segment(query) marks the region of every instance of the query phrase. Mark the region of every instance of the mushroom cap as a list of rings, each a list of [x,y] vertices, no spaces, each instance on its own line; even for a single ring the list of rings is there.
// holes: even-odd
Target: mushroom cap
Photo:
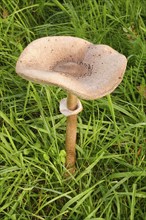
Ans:
[[[55,85],[65,89],[74,94],[84,99],[90,100],[99,98],[104,96],[110,93],[119,85],[122,80],[126,67],[127,61],[126,57],[110,47],[106,45],[95,45],[85,40],[76,37],[64,36],[54,36],[52,37],[45,37],[35,40],[28,45],[24,50],[20,56],[17,62],[16,67],[16,72],[22,77],[28,80],[39,83]]]

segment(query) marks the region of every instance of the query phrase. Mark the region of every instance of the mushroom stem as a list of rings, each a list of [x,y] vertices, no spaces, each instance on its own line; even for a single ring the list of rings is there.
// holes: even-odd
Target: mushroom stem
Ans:
[[[75,172],[76,153],[75,147],[76,143],[76,139],[77,123],[77,113],[76,115],[72,115],[67,117],[66,137],[66,141],[65,145],[66,149],[66,167],[68,171],[72,174]],[[69,92],[67,99],[67,105],[68,109],[73,111],[74,110],[77,108],[77,100],[78,100],[76,96],[70,93]]]

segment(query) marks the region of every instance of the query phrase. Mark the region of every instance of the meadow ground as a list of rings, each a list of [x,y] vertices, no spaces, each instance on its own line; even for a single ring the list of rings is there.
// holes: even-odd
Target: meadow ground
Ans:
[[[0,7],[0,141],[0,219],[9,220],[51,220],[65,219],[74,220],[146,220],[146,91],[146,0],[98,0],[66,0],[62,1],[56,0],[27,0],[23,1],[15,0],[1,0]],[[24,80],[15,74],[15,64],[20,54],[27,44],[40,37],[53,35],[69,35],[79,37],[97,44],[107,44],[125,55],[128,59],[128,66],[123,80],[119,87],[109,96],[99,100],[89,101],[82,100],[84,109],[78,118],[77,151],[77,170],[75,176],[68,180],[63,177],[64,167],[64,149],[66,122],[66,118],[60,114],[58,107],[61,99],[66,96],[66,92],[54,86],[42,86]]]

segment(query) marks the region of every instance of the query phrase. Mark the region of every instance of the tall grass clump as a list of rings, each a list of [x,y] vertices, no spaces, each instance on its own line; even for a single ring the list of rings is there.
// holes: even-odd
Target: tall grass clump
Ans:
[[[146,124],[146,4],[145,0],[123,0],[119,1],[87,0],[52,0],[48,1],[42,0],[21,1],[17,0],[1,0],[0,9],[0,219],[24,220],[28,219],[55,220],[61,219],[108,220],[146,220],[146,210]],[[128,66],[123,80],[119,87],[109,96],[99,100],[89,101],[82,100],[84,110],[80,115],[78,120],[77,153],[77,173],[68,180],[63,177],[64,167],[64,158],[65,124],[66,120],[60,113],[58,109],[59,100],[66,95],[64,91],[55,87],[41,86],[21,79],[15,72],[15,65],[19,55],[28,43],[41,36],[68,35],[79,37],[90,41],[96,44],[107,44],[128,57]]]

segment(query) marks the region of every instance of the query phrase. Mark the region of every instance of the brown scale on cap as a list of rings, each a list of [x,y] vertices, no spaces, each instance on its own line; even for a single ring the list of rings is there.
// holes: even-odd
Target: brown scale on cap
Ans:
[[[17,63],[16,68],[16,72],[24,78],[33,81],[40,83],[56,85],[61,87],[84,99],[90,100],[99,98],[106,95],[110,93],[118,86],[122,79],[126,68],[127,60],[125,56],[119,53],[110,47],[106,45],[95,45],[89,42],[79,38],[74,37],[62,36],[58,36],[56,37],[45,37],[34,41],[27,46],[22,53]]]
[[[60,74],[65,76],[68,77],[73,77],[78,79],[81,78],[88,76],[90,76],[92,73],[92,68],[90,64],[86,65],[88,64],[81,62],[83,61],[77,62],[73,62],[72,60],[70,61],[61,61],[61,62],[56,64],[53,69],[55,71],[60,72]]]

